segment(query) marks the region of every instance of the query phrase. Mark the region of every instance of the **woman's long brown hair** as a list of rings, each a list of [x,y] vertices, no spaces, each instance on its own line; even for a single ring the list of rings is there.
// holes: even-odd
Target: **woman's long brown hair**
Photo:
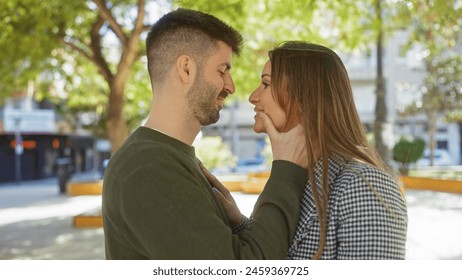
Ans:
[[[326,241],[329,190],[328,183],[328,157],[332,154],[336,154],[372,165],[381,169],[386,170],[384,163],[367,141],[365,132],[355,106],[350,81],[344,65],[338,55],[333,51],[323,46],[299,41],[283,42],[269,53],[271,64],[271,86],[274,99],[287,113],[288,119],[295,118],[304,125],[307,151],[308,155],[308,176],[315,204],[320,226],[320,238],[318,248],[312,259],[321,259]],[[315,165],[320,160],[322,164],[322,182],[319,189],[316,183],[315,172]]]

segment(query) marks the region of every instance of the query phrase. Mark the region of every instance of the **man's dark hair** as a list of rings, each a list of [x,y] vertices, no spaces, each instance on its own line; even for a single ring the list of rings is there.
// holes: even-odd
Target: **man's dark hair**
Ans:
[[[212,50],[216,48],[216,42],[222,41],[232,48],[234,54],[239,55],[243,41],[242,36],[236,30],[214,16],[198,11],[180,8],[163,16],[152,27],[146,39],[146,46],[148,62],[148,68],[152,82],[163,82],[168,70],[180,55],[187,54],[197,60],[200,68]]]

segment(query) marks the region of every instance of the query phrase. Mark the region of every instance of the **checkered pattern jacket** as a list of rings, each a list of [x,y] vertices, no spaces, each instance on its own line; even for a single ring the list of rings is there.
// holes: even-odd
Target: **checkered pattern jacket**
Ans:
[[[328,161],[329,194],[326,244],[321,259],[404,259],[407,227],[407,211],[406,204],[395,181],[388,175],[382,171],[369,165],[349,160],[339,156],[331,156]],[[301,204],[301,214],[294,238],[289,248],[288,259],[310,259],[316,252],[320,236],[320,229],[314,201],[309,182],[305,189]],[[322,179],[322,165],[320,161],[315,169],[316,179],[319,189]]]

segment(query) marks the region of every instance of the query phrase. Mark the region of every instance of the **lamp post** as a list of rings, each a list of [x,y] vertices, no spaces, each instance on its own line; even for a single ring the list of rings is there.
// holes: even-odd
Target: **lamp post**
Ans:
[[[21,183],[21,156],[23,153],[23,146],[20,128],[21,120],[21,116],[17,114],[14,118],[15,128],[15,176],[17,184],[20,185]]]

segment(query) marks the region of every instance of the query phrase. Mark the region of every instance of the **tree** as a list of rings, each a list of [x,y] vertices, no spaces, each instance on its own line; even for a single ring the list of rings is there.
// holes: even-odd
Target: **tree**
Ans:
[[[452,116],[457,117],[456,111],[462,109],[462,35],[460,31],[462,6],[458,0],[447,1],[420,0],[406,3],[399,11],[401,14],[402,24],[409,27],[411,34],[409,45],[418,44],[423,47],[422,55],[424,60],[426,76],[421,89],[422,99],[406,109],[408,114],[426,113],[429,121],[429,137],[430,165],[433,165],[434,155],[437,117],[439,113],[447,114],[452,112]]]
[[[376,96],[375,119],[373,128],[374,136],[374,141],[375,147],[377,151],[384,161],[388,164],[389,160],[389,151],[383,140],[384,128],[387,121],[386,91],[385,84],[385,79],[383,73],[383,34],[382,9],[381,0],[376,0],[376,5],[375,10],[377,22],[377,39],[376,43],[377,51],[377,59],[376,82]]]
[[[393,148],[393,159],[401,164],[400,168],[399,168],[401,175],[407,176],[409,171],[409,164],[414,163],[422,157],[424,153],[425,147],[425,141],[419,138],[413,139],[409,139],[406,137],[401,137],[399,141],[398,141]]]
[[[127,26],[118,21],[114,13],[118,10],[113,6],[109,5],[105,0],[92,0],[97,9],[97,14],[93,21],[88,33],[84,33],[80,38],[67,30],[61,29],[59,35],[59,39],[71,49],[79,53],[95,64],[99,72],[103,77],[109,88],[107,126],[113,153],[119,148],[128,134],[124,111],[125,97],[124,95],[127,82],[134,64],[138,59],[140,55],[141,44],[140,40],[141,33],[149,29],[144,23],[145,14],[145,0],[139,0],[136,4],[136,15],[133,22],[129,22]],[[103,48],[102,41],[104,33],[109,31],[112,32],[119,43],[120,49],[120,57],[114,68],[111,69],[110,63],[103,53]],[[120,3],[124,11],[133,7],[133,3]]]
[[[0,39],[0,46],[5,47],[9,56],[2,64],[4,72],[14,70],[0,82],[2,86],[10,85],[9,81],[22,77],[14,87],[19,87],[23,79],[28,79],[43,72],[47,67],[56,69],[58,65],[71,64],[74,70],[83,63],[91,63],[107,85],[107,129],[113,152],[117,150],[123,142],[128,134],[124,108],[126,100],[125,93],[132,69],[143,53],[142,49],[141,34],[149,29],[146,22],[145,0],[114,0],[70,1],[64,2],[44,0],[22,0],[17,3],[13,1],[2,1],[0,9],[7,14],[0,23],[7,31]],[[30,47],[39,45],[36,49]]]
[[[429,139],[430,161],[430,165],[433,165],[434,159],[434,150],[436,146],[437,117],[440,113],[447,114],[462,109],[462,56],[442,58],[434,56],[431,60],[426,63],[427,74],[425,78],[424,84],[421,88],[422,98],[415,106],[408,109],[409,112],[418,113],[423,112],[427,115],[429,122]],[[446,118],[447,122],[451,118]]]

